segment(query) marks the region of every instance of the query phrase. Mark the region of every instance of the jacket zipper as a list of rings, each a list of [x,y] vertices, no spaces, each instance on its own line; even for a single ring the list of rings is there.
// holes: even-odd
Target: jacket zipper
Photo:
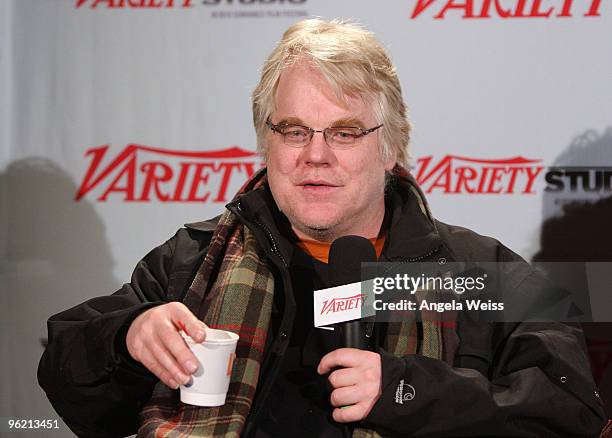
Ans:
[[[265,234],[271,246],[271,250],[280,260],[285,268],[288,268],[288,264],[287,262],[278,249],[278,245],[272,234],[266,226],[262,222],[255,218],[253,221]],[[245,218],[243,213],[243,209],[240,201],[236,201],[235,204],[229,204],[228,207],[235,206],[236,210],[239,212],[245,223],[245,224],[249,222]]]
[[[407,259],[402,261],[403,263],[416,262],[421,261],[425,259],[430,257],[440,251],[441,245],[439,245],[428,252],[420,256],[415,257]]]

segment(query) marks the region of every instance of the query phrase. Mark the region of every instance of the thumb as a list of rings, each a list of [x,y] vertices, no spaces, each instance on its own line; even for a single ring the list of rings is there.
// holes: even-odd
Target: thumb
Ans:
[[[200,343],[204,341],[206,336],[206,330],[207,326],[201,321],[184,305],[181,302],[179,306],[174,307],[171,316],[171,318],[174,324],[181,329],[197,343]]]

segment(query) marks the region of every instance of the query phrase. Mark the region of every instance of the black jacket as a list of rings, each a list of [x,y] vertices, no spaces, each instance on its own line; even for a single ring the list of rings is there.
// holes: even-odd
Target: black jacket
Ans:
[[[457,330],[459,342],[453,365],[418,355],[396,358],[382,351],[383,393],[363,424],[394,436],[545,436],[576,437],[597,436],[604,423],[602,405],[592,379],[580,328],[564,324],[506,323],[487,324],[470,322],[459,316]],[[131,281],[113,295],[96,298],[53,316],[48,321],[49,343],[39,365],[38,380],[57,412],[77,435],[95,437],[125,436],[136,432],[140,409],[150,396],[157,379],[140,364],[132,360],[126,350],[125,335],[132,319],[150,307],[183,298],[206,252],[215,224],[213,220],[187,225],[165,243],[151,251],[136,266]],[[463,228],[446,225],[430,217],[421,194],[417,187],[404,181],[389,194],[390,225],[382,257],[386,261],[521,261],[520,257],[496,241]],[[259,407],[270,388],[290,334],[291,325],[287,323],[295,312],[290,284],[278,277],[288,278],[282,260],[291,256],[292,244],[281,232],[283,218],[267,190],[258,190],[239,197],[227,206],[255,233],[268,256],[286,304],[281,321],[273,321],[261,378],[247,427],[256,419]],[[412,385],[417,394],[409,403],[395,404],[395,393],[400,381]],[[529,281],[529,269],[525,269],[525,278],[515,279],[520,282]]]

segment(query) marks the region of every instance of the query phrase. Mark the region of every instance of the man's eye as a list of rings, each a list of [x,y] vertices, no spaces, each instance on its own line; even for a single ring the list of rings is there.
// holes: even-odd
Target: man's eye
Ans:
[[[283,129],[282,133],[287,137],[292,138],[302,138],[306,136],[307,134],[305,130],[296,128],[292,128],[286,127],[288,128]]]
[[[338,129],[333,131],[333,136],[334,140],[339,141],[353,141],[359,136],[359,132],[353,129]]]

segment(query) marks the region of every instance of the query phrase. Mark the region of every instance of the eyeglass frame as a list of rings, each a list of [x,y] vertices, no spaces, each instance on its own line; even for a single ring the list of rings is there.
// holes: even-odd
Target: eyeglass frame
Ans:
[[[354,140],[360,139],[382,127],[384,124],[379,125],[368,129],[361,128],[356,126],[331,126],[321,130],[316,130],[310,127],[294,123],[285,123],[273,124],[268,116],[265,123],[272,131],[283,136],[283,143],[287,146],[298,149],[306,146],[311,143],[315,133],[322,133],[326,144],[333,149],[349,149],[355,146],[357,142],[347,145],[349,147],[343,148],[334,147],[330,145],[327,139],[326,131],[329,129],[358,129],[362,134]],[[310,132],[310,135],[307,142],[300,146],[297,146],[289,144],[285,141],[285,135],[279,129],[286,126],[294,126],[303,128]]]

